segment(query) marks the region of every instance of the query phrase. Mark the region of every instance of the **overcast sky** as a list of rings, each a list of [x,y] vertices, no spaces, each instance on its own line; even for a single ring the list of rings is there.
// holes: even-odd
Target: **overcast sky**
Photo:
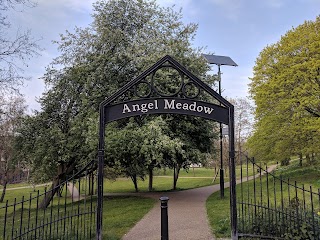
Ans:
[[[244,97],[248,95],[248,88],[249,78],[252,74],[252,69],[259,52],[267,45],[277,42],[288,30],[301,24],[306,20],[314,20],[319,15],[320,5],[320,0],[265,0],[261,1],[255,0],[156,0],[162,6],[171,6],[175,4],[176,9],[182,7],[183,19],[185,23],[195,22],[199,25],[196,37],[193,43],[194,47],[206,46],[206,51],[219,55],[229,56],[239,65],[238,67],[222,66],[222,79],[223,97]],[[31,59],[25,71],[26,75],[31,76],[31,81],[27,82],[22,90],[26,97],[30,109],[40,109],[35,99],[41,96],[45,86],[40,78],[45,72],[45,68],[58,53],[56,45],[52,44],[52,40],[59,40],[59,34],[67,30],[72,31],[75,26],[86,27],[91,23],[92,4],[93,0],[38,0],[37,8],[25,9],[23,13],[17,12],[11,13],[14,27],[22,29],[31,29],[34,37],[38,39],[43,38],[38,42],[43,49],[40,57]],[[217,72],[217,68],[213,66],[213,71]]]

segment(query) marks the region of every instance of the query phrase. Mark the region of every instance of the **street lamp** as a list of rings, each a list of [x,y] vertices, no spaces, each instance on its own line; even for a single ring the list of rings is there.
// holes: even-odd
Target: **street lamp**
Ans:
[[[206,59],[209,64],[214,64],[218,66],[218,78],[219,88],[218,92],[221,97],[221,73],[220,66],[224,65],[231,66],[238,66],[230,57],[226,56],[212,55],[206,54],[202,54],[202,56]],[[223,132],[222,123],[219,123],[220,131],[220,180],[220,197],[223,198],[224,196],[224,179],[223,160]]]

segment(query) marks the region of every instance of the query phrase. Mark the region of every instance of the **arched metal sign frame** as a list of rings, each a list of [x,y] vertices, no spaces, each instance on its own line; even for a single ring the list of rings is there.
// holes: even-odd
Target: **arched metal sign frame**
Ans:
[[[216,92],[209,86],[202,81],[170,56],[167,55],[161,59],[139,76],[129,82],[115,93],[100,104],[99,140],[98,159],[98,185],[97,214],[97,227],[96,229],[97,239],[102,239],[102,218],[103,196],[103,177],[105,142],[105,128],[107,123],[116,120],[130,117],[151,114],[165,114],[169,113],[196,116],[204,118],[228,125],[229,143],[230,190],[230,207],[232,235],[232,239],[238,239],[237,232],[236,189],[235,163],[234,128],[234,106]],[[164,92],[158,81],[164,77],[170,79],[167,83],[170,91]],[[176,82],[176,86],[171,86]]]

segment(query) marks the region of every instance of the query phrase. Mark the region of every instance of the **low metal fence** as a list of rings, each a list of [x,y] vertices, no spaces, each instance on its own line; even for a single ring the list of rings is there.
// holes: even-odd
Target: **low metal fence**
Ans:
[[[300,186],[295,182],[285,179],[280,175],[274,174],[274,170],[279,166],[277,164],[263,167],[255,162],[255,160],[246,157],[240,161],[241,169],[237,189],[237,214],[238,218],[237,222],[238,234],[239,238],[248,239],[299,239],[303,240],[312,239],[320,239],[320,189],[315,190],[311,187]]]
[[[30,192],[28,196],[22,196],[14,198],[13,202],[6,201],[5,203],[0,203],[0,239],[6,240],[9,239],[33,239],[48,239],[52,240],[57,239],[93,239],[96,235],[96,188],[95,184],[96,180],[96,175],[94,170],[96,166],[96,160],[90,162],[79,171],[66,177],[57,184],[52,186],[49,191],[45,186],[37,187],[36,192]]]

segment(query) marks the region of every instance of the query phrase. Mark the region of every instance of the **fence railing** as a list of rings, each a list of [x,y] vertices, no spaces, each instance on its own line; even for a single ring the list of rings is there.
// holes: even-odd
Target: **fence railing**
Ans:
[[[17,196],[11,203],[7,199],[5,203],[0,203],[0,239],[6,240],[10,239],[48,239],[52,240],[57,239],[91,239],[95,237],[96,233],[96,196],[95,187],[96,178],[94,168],[96,161],[92,161],[79,171],[66,177],[58,182],[54,187],[49,190],[44,186],[37,188],[36,192],[30,192],[33,188],[28,188],[24,191],[18,192],[27,192],[29,196]]]
[[[298,186],[297,182],[292,182],[288,179],[282,179],[284,177],[273,174],[273,171],[278,165],[262,166],[258,164],[252,159],[246,157],[240,161],[241,167],[239,179],[239,183],[237,187],[237,204],[238,228],[239,238],[254,239],[320,239],[320,190],[315,191],[312,187]]]

